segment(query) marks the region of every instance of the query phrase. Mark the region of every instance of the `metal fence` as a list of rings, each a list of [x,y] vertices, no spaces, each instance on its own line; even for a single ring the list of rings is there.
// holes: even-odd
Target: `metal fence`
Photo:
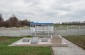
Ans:
[[[25,27],[15,28],[17,27],[10,28],[6,28],[2,27],[1,29],[0,27],[0,36],[26,36],[31,34],[30,31],[29,27]]]
[[[54,29],[54,33],[58,35],[64,36],[73,35],[85,35],[85,26],[68,26],[66,27],[55,27]]]
[[[37,35],[43,35],[41,36],[45,35],[49,36],[47,35],[59,35],[63,36],[76,35],[85,35],[85,26],[68,26],[66,27],[54,27],[54,32],[52,33],[49,32],[49,34],[47,33],[41,33],[43,32],[39,33],[41,32],[37,33],[36,34]],[[36,33],[31,33],[30,28],[29,27],[25,27],[15,28],[17,27],[11,28],[6,28],[2,27],[4,28],[0,28],[0,36],[24,36],[31,35],[36,35],[34,34]]]

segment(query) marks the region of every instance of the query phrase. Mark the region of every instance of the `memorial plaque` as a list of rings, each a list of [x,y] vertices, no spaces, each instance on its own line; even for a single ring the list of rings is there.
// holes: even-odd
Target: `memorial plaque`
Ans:
[[[31,40],[31,44],[37,44],[38,42],[38,37],[33,37]]]
[[[43,41],[41,42],[48,42],[48,40],[49,39],[45,38],[40,39]]]
[[[22,42],[29,42],[29,39],[23,39]]]

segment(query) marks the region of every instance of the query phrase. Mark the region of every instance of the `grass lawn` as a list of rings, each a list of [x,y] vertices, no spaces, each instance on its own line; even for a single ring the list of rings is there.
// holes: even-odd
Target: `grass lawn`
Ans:
[[[13,37],[0,37],[0,55],[52,55],[52,51],[50,47],[39,47],[25,46],[8,46],[8,45],[21,38],[20,36],[19,38],[15,37],[11,38]]]
[[[6,46],[14,42],[15,41],[19,40],[21,37],[17,38],[18,37],[0,37],[0,46]]]
[[[84,49],[85,49],[85,36],[65,36],[67,37],[63,37],[70,41],[76,44]]]

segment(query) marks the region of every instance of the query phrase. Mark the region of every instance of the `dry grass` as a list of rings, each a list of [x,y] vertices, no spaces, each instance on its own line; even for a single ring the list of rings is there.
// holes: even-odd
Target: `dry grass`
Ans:
[[[85,36],[66,36],[65,38],[70,41],[76,44],[84,49],[85,49]]]

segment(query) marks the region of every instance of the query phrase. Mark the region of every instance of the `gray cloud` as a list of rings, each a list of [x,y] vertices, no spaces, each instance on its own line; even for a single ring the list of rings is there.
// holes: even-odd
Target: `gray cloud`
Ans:
[[[20,19],[27,19],[25,18],[32,20],[30,21],[41,22],[54,22],[52,23],[59,22],[65,22],[69,21],[67,22],[72,21],[80,21],[78,20],[83,21],[85,20],[84,16],[85,18],[85,5],[84,7],[85,3],[85,0],[0,0],[0,13],[4,15],[2,16],[6,19],[7,19],[13,14],[14,14]]]

